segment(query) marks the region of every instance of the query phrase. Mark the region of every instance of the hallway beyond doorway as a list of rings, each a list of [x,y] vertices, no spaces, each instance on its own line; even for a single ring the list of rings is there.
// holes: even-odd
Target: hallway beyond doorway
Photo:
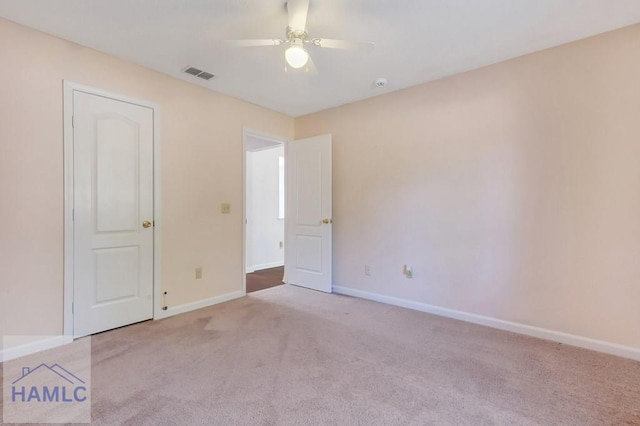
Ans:
[[[277,286],[283,284],[284,266],[271,268],[255,271],[255,272],[246,274],[246,292],[249,293]]]

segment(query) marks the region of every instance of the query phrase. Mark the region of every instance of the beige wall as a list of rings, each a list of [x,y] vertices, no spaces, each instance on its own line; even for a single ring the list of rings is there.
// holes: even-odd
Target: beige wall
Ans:
[[[295,122],[296,139],[323,133],[333,133],[334,247],[334,285],[347,287],[640,348],[640,48],[640,25],[628,28],[387,95],[299,118]],[[415,277],[407,280],[401,273],[403,263],[413,265]],[[371,265],[372,277],[364,276],[364,263]]]
[[[640,78],[640,25],[402,91],[294,120],[296,137],[334,133],[334,284],[517,322],[640,348]],[[62,79],[154,102],[161,107],[163,227],[163,282],[171,307],[240,290],[242,265],[242,126],[289,138],[293,132],[293,119],[192,85],[0,19],[0,334],[58,334],[62,329],[63,247]],[[413,265],[416,276],[409,281],[400,274],[403,263]],[[232,215],[219,215],[220,202],[232,203]],[[194,281],[194,266],[204,266],[204,280]],[[364,277],[364,263],[371,265],[372,276]]]
[[[168,291],[168,305],[173,306],[242,290],[242,126],[287,138],[292,136],[294,120],[285,116],[163,75],[135,65],[0,19],[0,334],[58,334],[62,332],[63,292],[63,79],[156,103],[161,112],[163,253],[162,277],[164,290]],[[220,215],[220,202],[231,202],[231,215]],[[194,267],[203,265],[204,278],[195,282]]]

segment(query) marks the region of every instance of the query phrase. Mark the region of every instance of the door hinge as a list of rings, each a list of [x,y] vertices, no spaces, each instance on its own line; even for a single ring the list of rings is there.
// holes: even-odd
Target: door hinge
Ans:
[[[72,115],[72,128],[75,128],[75,117],[76,116]]]
[[[74,314],[75,310],[74,309],[74,302],[72,302],[72,307],[71,305],[72,310],[72,314]]]
[[[72,221],[75,221],[75,209],[72,209]]]

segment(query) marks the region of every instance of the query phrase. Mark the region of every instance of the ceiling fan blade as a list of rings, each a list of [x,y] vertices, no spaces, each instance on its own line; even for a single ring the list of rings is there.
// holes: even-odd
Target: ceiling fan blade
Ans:
[[[294,31],[303,32],[306,30],[306,26],[308,10],[309,6],[309,0],[287,0],[288,19],[288,24],[290,29]]]
[[[246,40],[224,40],[220,43],[233,47],[251,47],[272,46],[276,46],[281,44],[285,41],[278,39],[248,39]]]
[[[312,43],[323,48],[341,49],[356,50],[370,50],[374,49],[375,45],[373,42],[364,42],[344,40],[322,38],[312,39]]]

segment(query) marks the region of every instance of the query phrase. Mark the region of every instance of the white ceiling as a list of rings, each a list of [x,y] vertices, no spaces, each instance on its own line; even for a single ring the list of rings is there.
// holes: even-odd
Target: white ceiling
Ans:
[[[307,24],[308,36],[373,41],[377,47],[371,52],[308,48],[318,73],[284,71],[283,47],[229,48],[217,41],[227,39],[262,38],[284,38],[287,24],[285,0],[0,0],[0,16],[8,19],[145,66],[186,81],[273,109],[294,117],[429,81],[640,22],[640,0],[311,0]],[[212,72],[216,77],[208,82],[181,72],[188,65]],[[386,77],[390,83],[384,88],[376,88],[373,82],[377,77]]]

